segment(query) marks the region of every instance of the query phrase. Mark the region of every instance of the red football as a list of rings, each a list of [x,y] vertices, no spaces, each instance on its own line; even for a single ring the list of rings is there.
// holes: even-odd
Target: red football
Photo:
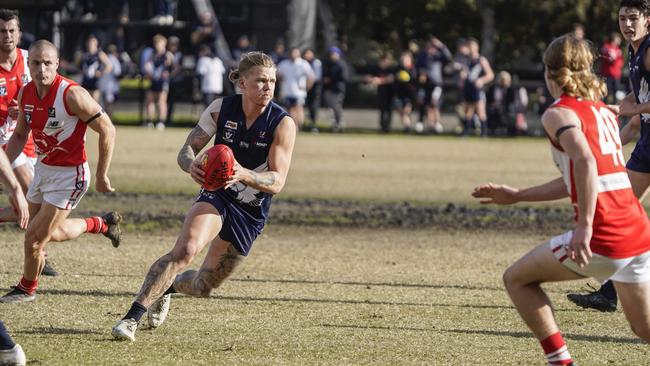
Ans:
[[[233,175],[234,163],[234,155],[230,147],[226,145],[220,144],[211,147],[204,153],[202,161],[202,168],[205,173],[205,179],[202,187],[207,190],[217,190],[223,187],[229,178]]]

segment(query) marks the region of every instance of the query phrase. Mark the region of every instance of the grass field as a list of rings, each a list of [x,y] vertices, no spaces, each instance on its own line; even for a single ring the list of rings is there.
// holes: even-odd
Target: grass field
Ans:
[[[34,365],[201,365],[205,364],[276,365],[543,365],[543,356],[539,346],[516,313],[501,285],[500,274],[512,261],[550,235],[532,229],[508,232],[507,228],[452,230],[443,227],[385,228],[269,225],[256,243],[251,255],[231,278],[207,300],[175,296],[168,320],[158,331],[140,329],[135,344],[112,341],[109,328],[126,312],[150,264],[173,245],[177,228],[146,230],[131,224],[122,247],[114,250],[105,238],[87,235],[73,242],[51,245],[48,250],[62,276],[43,279],[35,304],[0,307],[0,314]],[[545,140],[493,140],[354,135],[300,135],[288,184],[278,200],[291,198],[375,202],[412,202],[422,206],[452,203],[473,205],[469,193],[475,184],[491,180],[522,186],[556,177]],[[187,131],[171,130],[163,132],[121,128],[111,178],[121,193],[114,202],[122,212],[185,212],[197,187],[175,167],[175,154]],[[577,309],[565,300],[566,291],[579,289],[585,282],[546,285],[573,357],[582,365],[624,364],[633,365],[648,364],[650,348],[635,339],[620,311],[606,314]],[[0,232],[0,286],[4,291],[21,276],[22,233],[9,228]],[[94,195],[80,204],[80,210],[101,211],[112,202]],[[95,135],[88,133],[90,156],[95,156]],[[172,192],[179,202],[175,205],[161,197]]]

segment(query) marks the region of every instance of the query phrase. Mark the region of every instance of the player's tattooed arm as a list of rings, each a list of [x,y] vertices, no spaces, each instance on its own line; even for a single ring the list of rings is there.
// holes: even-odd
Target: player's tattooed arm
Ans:
[[[177,157],[177,162],[181,169],[189,173],[192,163],[195,159],[197,154],[205,147],[212,137],[203,130],[200,126],[196,126],[190,133],[180,150]]]
[[[262,186],[271,187],[275,184],[276,180],[276,173],[274,172],[269,172],[259,173],[252,171],[251,174],[251,178],[256,185],[258,186]]]
[[[194,270],[190,270],[186,271],[177,277],[173,284],[174,288],[177,292],[196,297],[206,297],[210,295],[211,290],[219,287],[222,282],[233,273],[234,269],[241,263],[243,258],[232,245],[229,245],[227,252],[222,254],[218,263],[215,268],[201,268],[198,272]]]

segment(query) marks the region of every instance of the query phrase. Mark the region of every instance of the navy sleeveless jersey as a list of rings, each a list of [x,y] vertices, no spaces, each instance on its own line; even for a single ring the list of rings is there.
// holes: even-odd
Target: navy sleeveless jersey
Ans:
[[[93,54],[89,53],[84,53],[82,57],[81,63],[82,71],[82,79],[81,86],[87,89],[94,90],[98,88],[98,79],[96,75],[96,71],[101,71],[103,67],[99,57],[99,52]]]
[[[485,75],[485,71],[479,59],[471,59],[467,67],[467,82],[469,82],[474,83],[476,80]]]
[[[635,55],[632,45],[628,46],[629,66],[629,70],[630,80],[636,100],[637,104],[650,102],[650,71],[645,69],[644,59],[646,52],[650,46],[650,36],[646,36]],[[644,112],[641,116],[641,129],[640,138],[636,145],[650,145],[650,114]]]
[[[236,95],[223,98],[217,122],[217,129],[215,137],[215,144],[224,144],[231,148],[237,161],[245,168],[258,172],[268,171],[268,156],[276,128],[282,119],[289,114],[276,103],[271,102],[248,130],[245,117],[242,107],[242,95]],[[228,189],[222,191],[232,200],[236,202],[247,212],[256,218],[266,220],[268,216],[272,195],[258,190],[239,182]]]

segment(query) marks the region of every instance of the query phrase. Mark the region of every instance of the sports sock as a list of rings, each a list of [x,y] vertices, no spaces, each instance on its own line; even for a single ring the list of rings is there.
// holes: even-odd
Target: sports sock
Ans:
[[[0,350],[8,350],[12,349],[15,345],[15,344],[9,334],[2,321],[0,321]]]
[[[613,283],[611,280],[606,282],[601,286],[599,292],[609,300],[616,300],[617,298],[617,294]]]
[[[108,227],[101,217],[97,216],[93,217],[84,218],[85,221],[87,226],[86,232],[89,233],[106,233],[108,229]]]
[[[177,292],[174,288],[172,283],[172,287],[171,285],[164,293],[163,296],[168,294],[177,293]]]
[[[569,353],[563,338],[560,332],[557,332],[546,338],[540,342],[544,351],[548,364],[553,366],[558,365],[569,365],[573,363],[573,361]]]
[[[127,313],[123,318],[124,319],[133,319],[137,322],[139,322],[142,317],[147,310],[143,305],[137,302],[133,302],[133,303],[130,309]]]
[[[29,295],[33,295],[35,293],[38,286],[38,279],[33,280],[28,280],[23,276],[17,286],[18,289],[23,292]]]

